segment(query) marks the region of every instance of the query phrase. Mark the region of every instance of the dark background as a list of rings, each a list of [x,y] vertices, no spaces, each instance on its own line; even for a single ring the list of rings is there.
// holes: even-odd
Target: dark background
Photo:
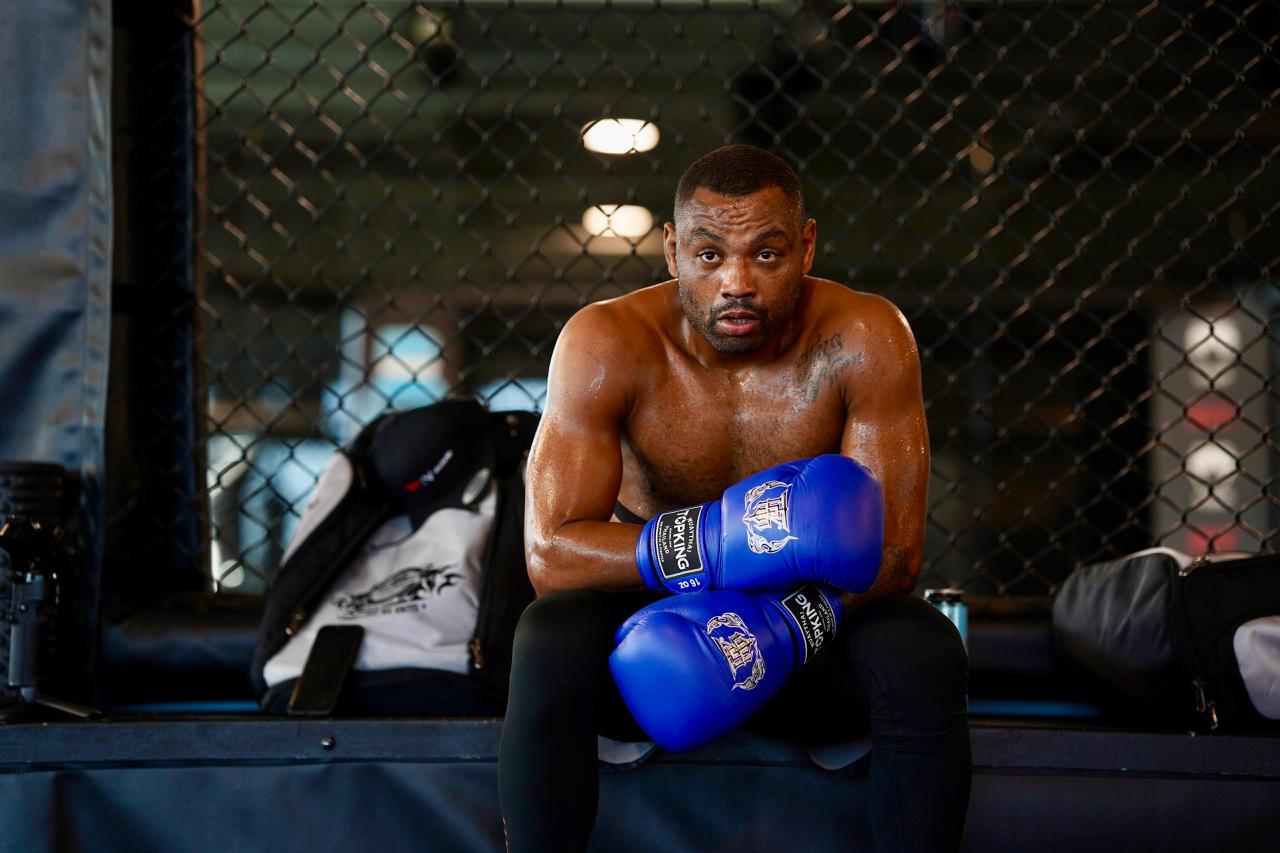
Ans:
[[[1193,551],[1269,547],[1275,534],[1276,293],[1277,5],[1262,3],[475,3],[220,1],[197,6],[116,3],[113,108],[116,227],[113,345],[108,433],[107,585],[117,590],[204,587],[256,591],[271,572],[327,455],[382,409],[416,406],[445,394],[478,394],[499,407],[537,408],[556,332],[577,308],[666,278],[657,240],[679,172],[707,149],[737,140],[769,147],[798,168],[820,234],[816,273],[890,298],[907,314],[920,346],[934,462],[924,584],[998,593],[1046,593],[1076,564],[1163,543]],[[585,150],[582,127],[606,116],[646,119],[662,134],[654,150],[617,157]],[[646,237],[590,237],[581,222],[588,206],[622,203],[648,207],[656,224]]]

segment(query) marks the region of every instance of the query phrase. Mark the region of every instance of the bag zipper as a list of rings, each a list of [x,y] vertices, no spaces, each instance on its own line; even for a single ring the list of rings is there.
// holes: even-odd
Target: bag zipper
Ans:
[[[490,485],[494,492],[495,509],[483,558],[484,577],[480,593],[475,632],[469,646],[473,670],[477,672],[484,670],[486,663],[483,638],[489,635],[493,599],[498,595],[496,578],[497,572],[495,555],[501,526],[506,523],[508,490],[514,487],[509,476],[497,476],[500,465],[496,464],[491,472],[492,481]],[[503,420],[510,440],[519,440],[520,418],[513,413],[508,413]],[[522,455],[527,458],[527,446]]]
[[[1179,599],[1177,606],[1187,649],[1194,663],[1194,672],[1191,680],[1195,694],[1194,711],[1201,716],[1208,714],[1209,731],[1216,730],[1219,724],[1215,701],[1208,693],[1207,683],[1204,678],[1204,666],[1194,642],[1191,626],[1186,613],[1186,608],[1182,601],[1185,596],[1186,577],[1212,562],[1204,555],[1196,556],[1188,565],[1178,567],[1177,576],[1176,593]]]
[[[1200,714],[1208,713],[1210,720],[1210,731],[1218,729],[1219,722],[1215,702],[1207,696],[1204,679],[1197,678],[1192,681],[1196,694],[1195,711]]]
[[[484,642],[490,636],[493,617],[494,599],[504,592],[498,588],[498,575],[503,571],[498,568],[496,554],[503,525],[508,523],[508,516],[514,513],[517,525],[522,515],[523,495],[522,469],[529,452],[527,446],[521,453],[520,469],[513,473],[497,476],[496,467],[491,487],[494,491],[495,510],[484,554],[484,578],[481,591],[475,632],[469,646],[474,670],[480,673],[486,666]],[[510,439],[520,440],[519,426],[520,420],[515,414],[507,414],[505,420]],[[502,679],[502,672],[493,677]]]
[[[1207,556],[1203,555],[1199,555],[1188,564],[1179,568],[1177,573],[1179,577],[1185,577],[1203,567],[1211,563]]]
[[[484,575],[480,594],[475,631],[469,645],[473,669],[477,671],[483,670],[486,664],[483,640],[488,635],[493,599],[497,594],[495,587],[497,583],[494,554],[501,525],[505,522],[508,483],[500,478],[495,478],[491,486],[494,491],[495,504],[494,513],[483,555],[483,567]]]

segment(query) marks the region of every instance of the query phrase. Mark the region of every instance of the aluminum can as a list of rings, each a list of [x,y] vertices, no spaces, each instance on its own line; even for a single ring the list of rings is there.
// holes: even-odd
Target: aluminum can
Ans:
[[[968,614],[963,591],[955,588],[926,589],[923,596],[925,600],[936,608],[954,624],[959,632],[967,648],[968,632]]]

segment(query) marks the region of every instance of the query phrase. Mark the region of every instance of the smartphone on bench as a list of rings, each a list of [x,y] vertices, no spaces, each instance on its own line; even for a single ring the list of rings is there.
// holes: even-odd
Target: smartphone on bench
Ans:
[[[353,666],[363,638],[364,628],[360,625],[325,625],[319,629],[301,674],[294,686],[288,705],[288,713],[292,715],[315,716],[327,716],[333,712],[347,674]]]

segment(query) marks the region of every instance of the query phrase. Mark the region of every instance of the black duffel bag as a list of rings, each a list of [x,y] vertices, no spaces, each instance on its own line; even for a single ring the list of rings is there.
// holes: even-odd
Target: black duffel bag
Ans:
[[[1280,731],[1280,555],[1214,554],[1194,558],[1170,548],[1155,548],[1115,560],[1083,566],[1071,574],[1058,588],[1053,601],[1052,628],[1055,652],[1067,663],[1087,672],[1132,706],[1163,721],[1188,725],[1207,731]]]

